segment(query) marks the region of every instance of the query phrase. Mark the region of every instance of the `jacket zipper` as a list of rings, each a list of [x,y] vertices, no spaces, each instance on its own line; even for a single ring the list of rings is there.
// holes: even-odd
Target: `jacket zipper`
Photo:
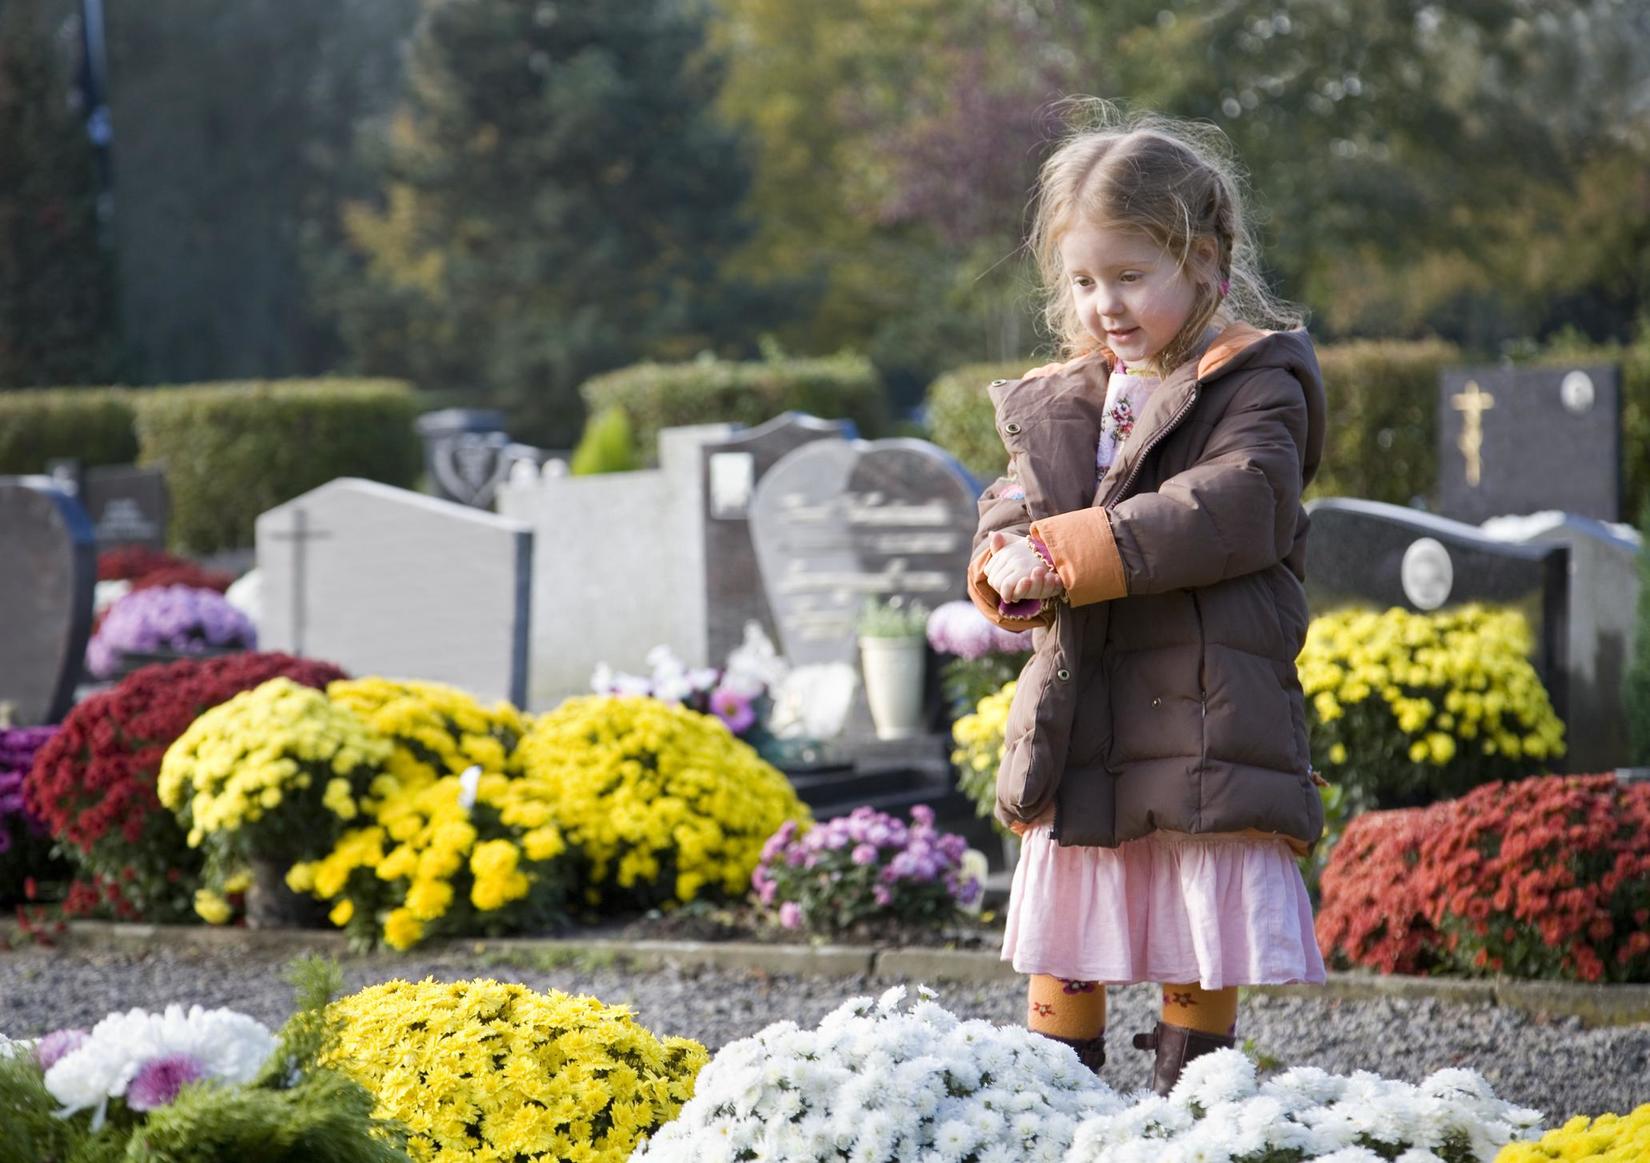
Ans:
[[[1198,396],[1195,383],[1192,391],[1188,396],[1186,401],[1162,428],[1156,432],[1146,446],[1142,449],[1128,475],[1112,493],[1103,506],[1107,510],[1114,508],[1120,501],[1140,471],[1150,453],[1170,434],[1176,429],[1195,404]]]

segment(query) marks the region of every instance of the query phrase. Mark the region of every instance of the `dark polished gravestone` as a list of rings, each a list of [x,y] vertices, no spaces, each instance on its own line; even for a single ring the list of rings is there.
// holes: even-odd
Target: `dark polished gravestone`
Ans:
[[[120,546],[138,545],[158,549],[166,548],[169,498],[164,470],[159,467],[116,466],[96,466],[86,470],[81,500],[92,522],[96,544],[100,551]]]
[[[1558,510],[1605,521],[1619,520],[1621,504],[1621,441],[1619,371],[1612,365],[1537,368],[1485,367],[1451,369],[1441,374],[1438,405],[1440,514],[1465,522],[1479,523],[1492,517]]]
[[[21,726],[58,722],[69,709],[81,671],[92,615],[96,560],[92,526],[80,503],[45,477],[0,477],[0,720]]]
[[[547,456],[542,450],[512,441],[504,430],[504,414],[495,410],[459,408],[426,413],[415,420],[415,427],[424,442],[426,471],[439,498],[482,509],[493,509],[498,487],[510,478],[516,464],[527,463],[536,474]]]
[[[1568,721],[1568,668],[1569,548],[1562,543],[1513,543],[1488,537],[1479,528],[1404,507],[1363,500],[1331,498],[1310,502],[1306,593],[1309,607],[1314,616],[1347,606],[1367,606],[1381,611],[1394,606],[1423,612],[1474,602],[1518,609],[1528,621],[1536,648],[1533,662],[1561,719]]]
[[[751,528],[764,589],[775,617],[781,649],[794,666],[838,661],[858,665],[856,621],[867,598],[901,597],[932,607],[965,596],[965,571],[977,518],[975,490],[960,464],[938,447],[914,438],[876,441],[818,441],[789,453],[759,482],[751,503]]]
[[[750,525],[750,505],[757,485],[781,459],[796,449],[821,440],[853,440],[857,434],[851,421],[821,419],[804,413],[786,412],[756,427],[736,432],[726,439],[701,445],[701,485],[703,509],[707,658],[721,660],[743,641],[746,623],[754,620],[772,637],[778,632],[761,580]]]

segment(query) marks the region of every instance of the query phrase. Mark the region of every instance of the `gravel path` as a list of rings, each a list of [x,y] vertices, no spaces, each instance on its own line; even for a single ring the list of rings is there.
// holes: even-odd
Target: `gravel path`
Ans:
[[[1359,1068],[1413,1081],[1443,1067],[1468,1066],[1483,1072],[1501,1096],[1546,1111],[1551,1125],[1575,1114],[1623,1113],[1650,1100],[1650,1024],[1589,1030],[1573,1019],[1538,1021],[1508,1009],[1420,1000],[1355,1001],[1315,997],[1307,990],[1299,996],[1246,998],[1240,1017],[1240,1034],[1263,1060],[1314,1065],[1343,1074]],[[784,1017],[810,1025],[850,995],[877,992],[893,982],[862,979],[801,978],[707,969],[628,970],[615,964],[511,965],[446,953],[435,956],[357,958],[343,963],[349,989],[392,978],[488,976],[596,996],[609,1003],[630,1004],[650,1030],[694,1037],[713,1049]],[[0,953],[0,1033],[22,1038],[67,1025],[90,1025],[110,1010],[178,1001],[236,1008],[275,1026],[291,1011],[291,989],[282,981],[284,960],[254,953],[183,950],[136,953],[78,953],[30,948]],[[1147,1056],[1129,1047],[1127,1035],[1155,1021],[1155,996],[1148,986],[1112,991],[1110,1055],[1104,1078],[1120,1090],[1144,1085]],[[943,1005],[961,1015],[1014,1023],[1023,1020],[1023,999],[1015,986],[945,984],[937,988]]]

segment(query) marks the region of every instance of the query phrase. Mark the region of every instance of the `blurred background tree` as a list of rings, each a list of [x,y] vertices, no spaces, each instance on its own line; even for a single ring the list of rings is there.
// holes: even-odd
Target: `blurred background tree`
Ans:
[[[427,0],[414,38],[404,100],[385,132],[363,139],[364,161],[381,179],[379,197],[343,207],[345,248],[318,276],[358,371],[390,375],[508,409],[517,436],[565,448],[576,438],[583,419],[576,387],[590,374],[649,356],[676,356],[754,341],[754,328],[784,300],[724,276],[722,259],[749,231],[741,209],[751,166],[738,134],[712,115],[721,67],[704,43],[706,11],[698,4],[659,0],[612,4],[521,3],[516,0]]]
[[[94,152],[78,108],[65,53],[36,3],[0,4],[0,386],[43,386],[107,381],[117,368],[117,336],[112,258],[100,241]]]

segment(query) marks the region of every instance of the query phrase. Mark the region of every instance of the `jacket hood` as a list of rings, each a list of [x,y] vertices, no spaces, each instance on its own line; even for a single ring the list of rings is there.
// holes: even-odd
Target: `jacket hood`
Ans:
[[[1327,405],[1326,390],[1313,345],[1304,329],[1273,332],[1262,331],[1245,324],[1234,324],[1219,334],[1205,350],[1198,363],[1198,380],[1207,382],[1223,376],[1261,368],[1276,368],[1286,371],[1300,383],[1306,402],[1308,421],[1307,439],[1302,451],[1303,485],[1314,479],[1321,460],[1327,425]]]

